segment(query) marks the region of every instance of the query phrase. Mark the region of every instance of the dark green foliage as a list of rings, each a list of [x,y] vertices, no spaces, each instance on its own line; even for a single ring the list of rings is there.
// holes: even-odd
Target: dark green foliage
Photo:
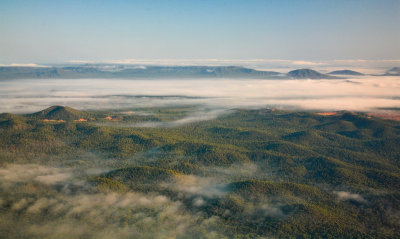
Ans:
[[[57,163],[61,165],[107,167],[109,171],[88,178],[100,191],[124,193],[134,190],[146,193],[158,193],[181,203],[183,210],[205,218],[219,218],[220,222],[213,224],[217,230],[228,237],[251,238],[258,236],[272,236],[284,238],[400,238],[399,212],[400,208],[400,123],[367,117],[363,114],[343,112],[330,116],[322,116],[308,112],[288,112],[276,110],[239,110],[216,119],[187,124],[178,127],[156,128],[140,128],[130,127],[131,123],[151,121],[161,122],[190,114],[190,108],[153,109],[153,115],[144,117],[135,115],[128,116],[114,112],[84,112],[65,107],[52,107],[36,114],[24,116],[5,114],[0,114],[0,156],[1,164],[16,162],[31,163]],[[48,188],[36,183],[18,186],[17,190],[31,189],[40,194],[52,195]],[[185,180],[194,180],[195,186],[187,187]],[[103,118],[112,114],[116,121],[107,121]],[[87,122],[74,122],[81,118],[94,118]],[[62,122],[46,122],[42,119],[66,120]],[[127,216],[123,221],[131,223],[135,220]],[[102,155],[98,158],[85,155]]]
[[[176,175],[180,174],[172,170],[158,168],[146,166],[137,166],[135,167],[131,167],[114,170],[105,174],[103,177],[108,178],[112,178],[122,182],[127,182],[130,184],[135,184],[139,185],[145,183],[150,184],[154,184],[165,181],[171,181]]]
[[[87,119],[90,115],[89,113],[73,109],[69,107],[59,106],[53,106],[46,109],[36,113],[27,116],[37,119],[43,119],[60,120],[69,121],[74,120],[78,120],[83,118]]]
[[[2,113],[1,115],[0,113],[0,128],[6,130],[23,130],[28,128],[28,125],[23,117],[16,115],[6,113]]]

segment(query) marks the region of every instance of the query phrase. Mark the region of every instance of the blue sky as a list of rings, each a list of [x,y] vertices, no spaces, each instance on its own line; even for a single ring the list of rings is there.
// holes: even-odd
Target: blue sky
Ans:
[[[86,60],[101,61],[121,59],[278,59],[305,60],[364,59],[400,59],[400,0],[345,0],[263,1],[251,0],[235,1],[209,0],[195,1],[83,1],[79,0],[57,1],[37,1],[0,0],[0,63],[34,63],[67,62],[73,60]]]

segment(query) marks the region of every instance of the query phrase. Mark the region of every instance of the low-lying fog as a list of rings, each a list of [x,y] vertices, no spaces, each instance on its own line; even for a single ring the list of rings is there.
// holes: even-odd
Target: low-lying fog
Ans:
[[[225,109],[243,107],[250,107],[254,108],[266,106],[307,110],[339,110],[372,111],[376,108],[394,108],[400,106],[400,76],[363,76],[358,78],[335,80],[263,80],[199,79],[156,80],[154,79],[134,80],[108,79],[56,79],[40,80],[36,79],[26,80],[12,80],[0,82],[0,112],[21,113],[28,113],[41,110],[52,105],[65,105],[79,109],[117,109],[177,105],[200,105]]]

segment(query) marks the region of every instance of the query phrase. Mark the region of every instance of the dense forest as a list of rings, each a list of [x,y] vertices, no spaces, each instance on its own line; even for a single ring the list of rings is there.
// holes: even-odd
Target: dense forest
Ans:
[[[400,122],[375,118],[364,114],[344,111],[328,113],[288,111],[269,109],[248,110],[238,109],[201,121],[181,121],[196,111],[196,106],[156,108],[145,108],[133,111],[81,111],[67,107],[55,106],[36,113],[22,115],[0,113],[0,238],[263,238],[400,238]]]

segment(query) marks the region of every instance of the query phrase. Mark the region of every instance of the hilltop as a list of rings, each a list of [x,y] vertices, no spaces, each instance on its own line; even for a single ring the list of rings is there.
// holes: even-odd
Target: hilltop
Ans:
[[[386,71],[385,75],[389,75],[400,76],[400,67],[394,67],[392,68],[387,71]]]
[[[335,75],[365,75],[361,73],[356,71],[350,70],[336,70],[338,71],[333,71],[328,73],[328,74]]]
[[[59,120],[71,121],[72,120],[77,120],[89,117],[90,113],[82,111],[77,110],[66,106],[52,106],[48,108],[38,112],[28,115],[28,117],[30,117],[38,119]]]
[[[299,69],[288,72],[287,74],[289,77],[297,79],[338,79],[338,77],[327,75],[311,69]]]

